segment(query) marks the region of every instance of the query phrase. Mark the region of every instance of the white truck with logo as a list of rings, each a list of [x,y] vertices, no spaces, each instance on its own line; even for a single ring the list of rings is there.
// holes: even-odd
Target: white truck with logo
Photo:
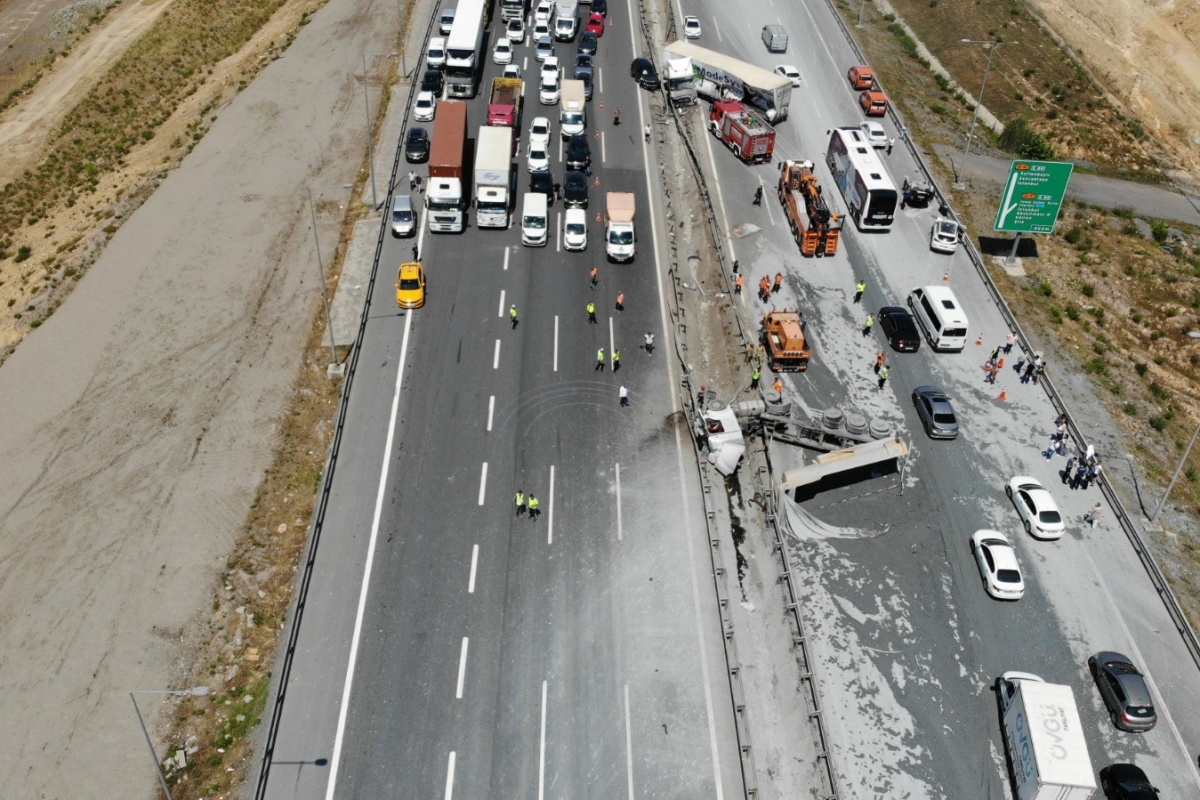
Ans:
[[[1095,792],[1096,782],[1073,693],[1069,686],[1047,683],[1038,676],[1021,672],[1006,672],[995,682],[1002,712],[1004,740],[1016,783],[1017,800],[1089,800]]]
[[[734,99],[761,110],[770,122],[776,124],[787,118],[792,88],[790,79],[762,68],[687,42],[676,41],[664,46],[663,59],[666,66],[668,95],[675,105],[688,105],[696,102],[696,95],[711,100]],[[690,71],[692,86],[688,88],[686,76]]]
[[[481,228],[505,228],[509,226],[514,180],[512,160],[513,146],[513,127],[483,126],[478,130],[474,173],[476,216],[476,225]]]
[[[607,258],[611,261],[628,262],[634,260],[636,245],[636,235],[634,226],[636,210],[635,194],[626,192],[607,192],[605,237]]]
[[[560,131],[563,139],[569,139],[572,135],[584,132],[586,127],[586,102],[583,81],[579,80],[567,79],[562,81],[560,97]]]

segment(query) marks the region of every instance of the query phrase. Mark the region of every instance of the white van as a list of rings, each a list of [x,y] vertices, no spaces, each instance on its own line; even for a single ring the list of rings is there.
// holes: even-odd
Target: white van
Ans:
[[[522,243],[527,246],[541,247],[546,245],[548,240],[548,210],[547,197],[539,192],[530,191],[524,195],[521,223],[522,235]]]
[[[908,304],[914,316],[924,330],[933,349],[937,351],[962,351],[966,345],[968,333],[968,320],[954,294],[948,287],[930,285],[913,290],[908,297]]]
[[[762,30],[762,39],[769,52],[786,52],[788,44],[788,35],[785,29],[781,25],[773,24],[764,26]]]
[[[418,225],[417,212],[409,195],[394,195],[391,219],[391,226],[393,235],[399,237],[411,236],[416,232]]]
[[[565,212],[563,224],[563,246],[568,251],[577,252],[586,250],[588,238],[587,219],[586,211],[581,208],[568,208]]]

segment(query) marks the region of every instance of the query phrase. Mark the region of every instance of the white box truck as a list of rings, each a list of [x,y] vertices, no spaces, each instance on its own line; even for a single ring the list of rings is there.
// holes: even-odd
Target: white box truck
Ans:
[[[608,192],[606,207],[606,227],[605,236],[607,257],[610,261],[629,262],[634,259],[636,238],[634,223],[636,210],[634,194],[625,192]]]
[[[562,81],[560,101],[560,131],[563,139],[569,139],[572,135],[584,132],[586,127],[586,99],[582,80],[567,79]]]
[[[477,226],[481,228],[508,228],[514,179],[512,165],[513,141],[513,127],[484,126],[479,129],[477,138],[474,177]]]
[[[556,40],[564,42],[572,41],[575,37],[578,29],[578,19],[577,14],[578,0],[556,0],[554,10],[553,34]]]
[[[996,682],[1001,708],[1004,740],[1016,782],[1017,800],[1089,800],[1095,792],[1096,782],[1073,693],[1069,686],[1045,683],[1039,676],[1021,672],[1005,672]]]

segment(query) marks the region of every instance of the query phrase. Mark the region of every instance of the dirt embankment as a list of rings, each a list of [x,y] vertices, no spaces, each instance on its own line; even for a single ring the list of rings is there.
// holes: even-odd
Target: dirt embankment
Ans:
[[[1118,100],[1130,111],[1177,165],[1163,165],[1172,176],[1200,188],[1200,130],[1194,121],[1200,117],[1200,4],[1189,2],[1156,2],[1152,0],[1032,0],[1031,4]]]

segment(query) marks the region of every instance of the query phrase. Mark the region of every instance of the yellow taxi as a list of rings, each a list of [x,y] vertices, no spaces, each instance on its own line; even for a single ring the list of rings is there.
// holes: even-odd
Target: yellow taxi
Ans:
[[[401,308],[418,308],[423,306],[425,302],[426,280],[422,265],[417,262],[406,262],[399,267],[396,285],[396,295],[397,305]]]

